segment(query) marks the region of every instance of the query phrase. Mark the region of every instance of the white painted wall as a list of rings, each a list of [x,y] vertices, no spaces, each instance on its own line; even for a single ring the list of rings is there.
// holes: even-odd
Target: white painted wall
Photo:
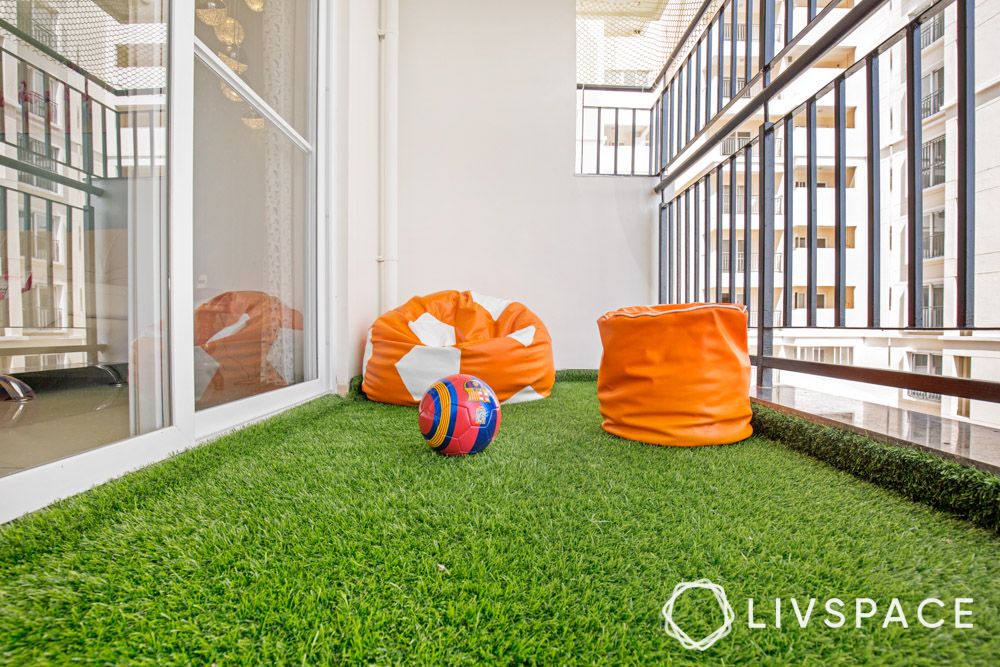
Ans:
[[[553,335],[557,368],[597,368],[601,346],[595,322],[607,309],[650,302],[655,298],[654,259],[656,232],[652,178],[574,177],[575,125],[575,0],[510,0],[490,3],[465,0],[402,0],[400,22],[399,299],[443,289],[469,289],[522,301],[540,315]]]

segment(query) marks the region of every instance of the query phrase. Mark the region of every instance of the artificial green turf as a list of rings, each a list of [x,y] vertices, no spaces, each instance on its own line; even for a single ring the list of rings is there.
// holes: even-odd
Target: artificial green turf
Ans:
[[[674,449],[628,443],[601,432],[593,382],[559,382],[551,400],[505,407],[500,437],[484,454],[465,459],[446,459],[431,452],[419,437],[415,410],[328,397],[0,529],[0,662],[11,664],[200,664],[461,663],[618,664],[666,662],[852,664],[995,664],[1000,651],[1000,540],[993,534],[845,474],[762,437],[729,447]],[[902,628],[883,629],[876,623],[832,630],[815,621],[803,631],[788,617],[782,629],[748,630],[745,598],[771,599],[776,596],[902,599],[908,606],[926,597],[974,597],[973,630]],[[660,609],[677,582],[705,577],[724,586],[737,614],[733,632],[705,653],[688,652],[663,632]],[[712,607],[703,595],[691,594],[678,607],[678,617],[691,635],[711,630]]]

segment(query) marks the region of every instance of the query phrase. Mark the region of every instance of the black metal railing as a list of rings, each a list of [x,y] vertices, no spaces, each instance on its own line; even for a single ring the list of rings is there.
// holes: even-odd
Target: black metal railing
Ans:
[[[921,118],[924,119],[939,112],[943,105],[944,93],[943,89],[937,89],[924,96],[921,102]]]
[[[921,48],[925,49],[935,42],[943,37],[944,33],[944,12],[942,11],[926,22],[924,28],[921,32]]]
[[[584,175],[649,176],[654,174],[653,136],[655,132],[655,110],[646,108],[598,106],[582,104],[580,108],[580,132],[577,138],[577,158],[576,173]]]
[[[876,30],[877,13],[889,0],[861,0],[806,45],[797,45],[796,57],[788,63],[784,51],[776,54],[767,27],[773,24],[774,0],[758,0],[761,30],[758,75],[748,77],[753,94],[749,102],[723,109],[725,116],[699,131],[686,120],[705,88],[688,84],[682,67],[698,57],[694,48],[682,56],[680,74],[668,80],[660,106],[668,110],[660,140],[660,300],[665,303],[732,300],[752,295],[756,344],[753,356],[759,386],[770,386],[775,369],[1000,403],[1000,382],[789,359],[774,355],[773,335],[776,328],[888,329],[919,332],[930,329],[974,329],[975,199],[975,135],[974,0],[939,0],[911,18],[901,30],[885,35],[882,42],[847,65],[830,82],[811,92],[792,85],[863,25]],[[924,292],[923,261],[925,254],[943,251],[943,239],[924,233],[923,188],[945,181],[943,138],[923,141],[922,46],[944,31],[937,18],[949,6],[955,6],[955,145],[951,147],[956,196],[948,233],[956,233],[954,305],[927,304]],[[906,218],[904,243],[897,247],[903,261],[884,267],[882,169],[870,168],[881,163],[881,65],[888,66],[895,45],[902,45],[906,89],[903,126],[906,155],[902,207]],[[856,113],[864,117],[866,163],[848,165],[847,140],[849,121]],[[883,285],[889,281],[906,283],[903,310],[883,311]],[[734,132],[755,128],[753,139],[726,157],[725,153]],[[819,122],[832,125],[832,154],[819,152]],[[778,195],[804,199],[804,210],[789,206],[779,222],[776,203]],[[854,247],[856,233],[864,240],[848,274],[848,248]],[[833,195],[832,205],[820,204],[819,189],[821,177]],[[711,24],[692,43],[714,45]],[[821,226],[823,239],[833,239],[819,272]],[[783,115],[764,110],[781,94]],[[818,118],[820,105],[827,108],[832,97],[832,119]],[[756,270],[738,258],[759,254]],[[732,69],[714,81],[736,78],[735,64]],[[715,96],[708,108],[720,109],[722,95]],[[778,160],[777,139],[784,140],[784,155]],[[849,197],[865,197],[851,208],[849,227]],[[728,2],[720,11],[735,16],[735,8]],[[848,80],[852,81],[850,110],[847,103]],[[683,101],[680,110],[669,105],[678,98]],[[670,86],[683,86],[674,97]],[[806,247],[795,252],[801,237]]]
[[[923,259],[930,259],[939,258],[944,256],[945,233],[941,231],[930,233],[925,231],[923,238]]]

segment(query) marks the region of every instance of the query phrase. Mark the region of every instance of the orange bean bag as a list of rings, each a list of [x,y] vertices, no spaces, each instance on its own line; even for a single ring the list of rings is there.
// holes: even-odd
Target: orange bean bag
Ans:
[[[231,291],[219,295],[196,308],[194,313],[195,345],[206,353],[217,366],[207,387],[196,400],[199,409],[244,398],[287,386],[290,382],[269,362],[268,355],[283,329],[303,330],[303,316],[299,311],[287,306],[279,299],[263,292],[253,291]]]
[[[604,350],[598,377],[598,395],[604,430],[620,437],[651,444],[678,446],[693,446],[736,443],[752,435],[749,394],[750,366],[747,344],[747,315],[744,306],[732,304],[680,304],[628,307],[606,313],[597,321]]]
[[[544,398],[550,394],[555,378],[551,339],[542,321],[523,304],[480,295],[474,292],[443,291],[425,296],[414,297],[403,305],[380,316],[369,330],[363,365],[363,390],[370,400],[401,405],[417,405],[428,388],[440,378],[457,373],[471,374],[486,382],[502,402],[514,403]]]

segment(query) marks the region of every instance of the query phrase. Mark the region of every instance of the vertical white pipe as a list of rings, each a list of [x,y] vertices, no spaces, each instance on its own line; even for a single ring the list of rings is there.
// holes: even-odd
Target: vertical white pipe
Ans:
[[[380,55],[380,113],[379,134],[380,140],[379,217],[380,313],[398,306],[398,147],[399,21],[399,0],[380,0],[379,23]]]

